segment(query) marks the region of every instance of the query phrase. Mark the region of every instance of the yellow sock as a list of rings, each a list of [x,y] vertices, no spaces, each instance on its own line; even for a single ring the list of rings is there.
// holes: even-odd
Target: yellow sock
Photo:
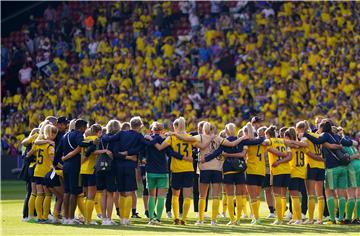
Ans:
[[[77,205],[79,209],[81,214],[85,217],[86,213],[85,215],[85,201],[84,194],[82,193],[78,195],[77,198]]]
[[[318,198],[318,221],[322,221],[323,220],[324,208],[325,203],[324,198],[323,196],[319,197]]]
[[[51,193],[49,194],[45,194],[45,197],[43,203],[43,219],[47,220],[48,218],[48,216],[50,212],[51,202],[52,198],[52,194]]]
[[[281,196],[278,195],[274,195],[275,203],[275,209],[277,217],[278,220],[281,221],[283,220],[282,207],[282,205]]]
[[[191,198],[184,198],[183,205],[183,211],[182,220],[186,222],[187,216],[189,212],[191,203]]]
[[[222,210],[225,215],[227,211],[227,197],[226,193],[222,193]]]
[[[95,204],[95,201],[90,199],[87,199],[86,204],[86,220],[89,224],[91,222],[93,209]]]
[[[125,199],[125,208],[124,213],[125,217],[123,218],[128,219],[130,218],[130,214],[132,207],[132,196],[127,196]]]
[[[216,221],[217,217],[219,213],[220,198],[219,200],[219,198],[215,198],[214,200],[213,198],[212,205],[212,221]]]
[[[198,205],[199,213],[199,219],[200,223],[202,221],[204,221],[204,217],[206,205],[206,199],[205,199],[201,197],[200,196]]]
[[[258,211],[260,208],[260,199],[259,196],[256,200],[257,206]]]
[[[42,216],[43,210],[43,205],[44,197],[44,193],[38,193],[35,200],[35,207],[37,215],[37,219],[40,220],[44,219],[43,218],[43,214]]]
[[[301,220],[301,209],[300,200],[299,196],[293,196],[291,197],[292,201],[292,207],[293,215],[292,219],[297,220]]]
[[[119,205],[120,211],[119,209],[120,213],[120,218],[124,218],[125,216],[125,210],[124,212],[125,208],[125,197],[121,195],[119,197]]]
[[[252,212],[253,214],[255,219],[258,220],[259,218],[259,212],[258,203],[259,202],[255,201],[250,203],[251,205]]]
[[[313,221],[314,217],[315,205],[315,196],[313,195],[308,195],[308,209],[309,217],[309,221]]]
[[[173,194],[172,199],[172,206],[174,214],[174,219],[179,219],[179,196],[174,196]]]
[[[94,205],[96,212],[97,215],[102,214],[101,209],[101,192],[97,192],[95,196],[95,207]]]
[[[227,196],[227,205],[229,217],[231,222],[234,222],[234,196]]]
[[[282,211],[282,216],[284,216],[286,209],[286,197],[281,197],[281,204],[282,210],[281,213]]]
[[[249,216],[247,206],[246,208],[247,200],[247,196],[245,195],[240,196],[242,197],[242,210],[245,215]]]
[[[33,218],[34,218],[35,204],[36,194],[34,194],[32,193],[29,199],[28,204],[28,215]]]
[[[241,217],[241,213],[243,208],[244,201],[243,200],[243,196],[241,195],[236,195],[236,217],[237,221],[239,221]],[[245,202],[246,204],[246,201]]]

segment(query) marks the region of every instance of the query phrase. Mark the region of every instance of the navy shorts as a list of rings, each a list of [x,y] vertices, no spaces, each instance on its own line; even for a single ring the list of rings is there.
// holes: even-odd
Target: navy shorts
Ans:
[[[211,183],[221,183],[222,181],[222,171],[212,170],[201,170],[200,173],[200,183],[208,184]]]
[[[60,177],[57,175],[55,175],[53,179],[50,178],[52,171],[51,171],[47,173],[44,179],[44,186],[45,184],[48,188],[59,187],[61,186]]]
[[[34,172],[34,167],[30,167],[32,168],[28,168],[28,172],[29,180],[30,182],[35,183]]]
[[[40,177],[34,177],[34,181],[35,180],[34,182],[37,184],[35,185],[44,185],[44,178]]]
[[[82,186],[85,187],[92,186],[96,186],[96,175],[94,174],[83,174],[81,175],[82,179]]]
[[[64,180],[64,192],[69,194],[76,195],[80,194],[82,191],[81,185],[81,181],[80,174],[79,175],[80,170],[72,169],[65,168],[65,165],[63,170]]]
[[[272,178],[272,186],[277,187],[286,187],[286,189],[289,185],[290,179],[290,174],[282,174],[278,175],[273,175]]]
[[[265,177],[261,175],[249,174],[247,174],[246,177],[246,183],[247,185],[251,185],[260,186],[260,188],[263,184],[264,180]]]
[[[300,178],[290,178],[290,181],[288,189],[291,191],[297,191],[302,192],[305,188],[305,180]]]
[[[129,192],[136,191],[137,189],[136,172],[135,168],[121,166],[117,166],[116,173],[116,183],[118,192]]]
[[[263,188],[271,187],[271,179],[270,174],[266,174],[264,177],[262,185],[262,189]]]
[[[105,190],[109,192],[116,192],[116,185],[115,181],[116,177],[114,169],[104,173],[96,173],[96,185],[97,191],[101,191]]]
[[[188,188],[193,186],[194,172],[190,171],[192,172],[186,172],[172,173],[171,176],[171,187],[177,190],[183,188]]]
[[[245,174],[243,171],[242,173],[238,173],[226,174],[223,175],[223,183],[226,184],[233,184],[237,185],[241,184],[245,184]]]
[[[307,169],[307,178],[308,180],[323,181],[325,180],[325,169],[315,168],[311,168],[308,164]]]

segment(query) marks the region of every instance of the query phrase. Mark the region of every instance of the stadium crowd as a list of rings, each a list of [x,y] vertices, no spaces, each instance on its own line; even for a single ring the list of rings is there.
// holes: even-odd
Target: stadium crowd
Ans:
[[[32,15],[21,31],[20,41],[15,43],[8,38],[3,39],[1,63],[5,78],[3,82],[5,91],[2,96],[2,137],[9,145],[11,136],[21,140],[24,134],[49,115],[84,118],[104,125],[109,118],[124,120],[139,114],[147,123],[154,119],[163,121],[169,127],[169,121],[183,113],[189,124],[189,130],[193,130],[196,123],[206,117],[220,126],[231,121],[240,126],[245,124],[252,114],[262,113],[271,123],[288,126],[294,118],[312,118],[320,113],[333,119],[353,136],[360,129],[359,116],[360,67],[359,4],[348,2],[307,3],[303,2],[293,3],[199,2],[152,2],[65,2],[55,9],[51,5],[45,10],[43,18],[35,19]],[[8,69],[18,68],[19,87],[10,92],[6,89],[15,83],[16,77],[6,78]],[[45,73],[36,66],[51,62]]]

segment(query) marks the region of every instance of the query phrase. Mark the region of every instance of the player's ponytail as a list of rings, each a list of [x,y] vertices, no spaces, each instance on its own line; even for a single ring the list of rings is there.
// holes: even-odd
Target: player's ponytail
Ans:
[[[251,139],[255,138],[254,137],[254,130],[250,122],[248,122],[243,128],[245,134],[247,134],[247,136]]]
[[[210,135],[211,133],[211,124],[208,122],[204,122],[202,132],[203,134]]]
[[[175,129],[179,132],[185,132],[185,119],[184,117],[180,117],[174,121],[174,129]]]
[[[48,139],[52,133],[55,137],[56,135],[58,131],[58,130],[55,126],[51,124],[47,124],[44,128],[44,135],[45,139]]]
[[[198,126],[197,124],[198,129],[198,133],[201,134],[203,131],[203,126],[205,122],[206,121],[202,121],[198,122]]]

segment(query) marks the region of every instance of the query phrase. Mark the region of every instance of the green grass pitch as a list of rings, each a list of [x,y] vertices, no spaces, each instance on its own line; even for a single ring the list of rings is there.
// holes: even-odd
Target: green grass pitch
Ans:
[[[360,236],[360,226],[346,225],[292,225],[270,226],[271,220],[262,220],[264,225],[258,225],[254,226],[250,225],[250,220],[242,220],[241,225],[232,227],[226,226],[227,220],[223,219],[219,220],[218,226],[214,227],[210,226],[208,221],[206,226],[195,226],[195,213],[191,212],[189,221],[187,226],[173,226],[171,220],[164,219],[161,226],[148,226],[146,219],[140,219],[132,220],[133,225],[127,227],[119,226],[68,226],[45,224],[27,223],[21,221],[22,213],[23,198],[25,194],[24,182],[18,181],[2,181],[1,186],[1,235],[74,235],[83,235],[87,236],[94,235],[185,235],[207,235],[211,234],[224,235],[242,234],[263,235],[296,235],[319,235],[323,234],[334,235],[346,234],[347,235],[356,235]],[[261,202],[261,217],[265,217],[268,213],[266,203]],[[138,198],[138,212],[143,215],[143,206],[142,199]],[[114,215],[115,222],[119,219]],[[209,204],[211,211],[211,201]]]

